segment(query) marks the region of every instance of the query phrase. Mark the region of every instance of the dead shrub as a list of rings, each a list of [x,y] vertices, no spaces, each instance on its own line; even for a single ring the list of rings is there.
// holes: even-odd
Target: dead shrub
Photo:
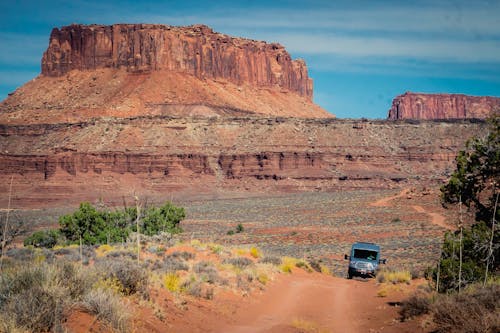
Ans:
[[[43,289],[38,287],[33,287],[12,296],[7,304],[2,310],[9,314],[15,323],[17,327],[21,327],[32,332],[44,332],[52,329],[56,322],[56,319],[60,319],[62,316],[63,305],[61,304],[62,300],[58,299],[54,295]]]
[[[402,302],[401,308],[399,312],[402,321],[405,321],[414,317],[429,313],[431,303],[427,295],[419,293],[413,295],[406,300]]]
[[[52,330],[59,325],[63,319],[63,311],[72,301],[67,289],[66,281],[59,280],[57,267],[45,265],[38,265],[40,266],[19,267],[9,272],[3,272],[0,278],[0,312],[2,315],[0,326],[4,327],[7,331],[14,330],[18,330],[34,332],[44,332]]]
[[[459,333],[472,332],[490,332],[492,333],[500,331],[500,317],[498,313],[500,306],[500,285],[491,285],[484,288],[479,287],[474,290],[460,294],[449,295],[449,296],[444,295],[438,298],[431,308],[433,316],[433,320],[436,325],[436,332],[455,332]]]
[[[178,259],[182,259],[188,261],[186,260],[191,260],[195,258],[195,254],[190,252],[184,251],[175,251],[167,256],[167,258],[170,257]]]
[[[126,308],[120,303],[120,298],[109,290],[98,288],[93,290],[92,290],[84,296],[81,304],[84,309],[89,313],[96,316],[97,319],[108,324],[116,330],[120,332],[128,332],[128,319],[129,315]]]
[[[223,263],[226,264],[230,264],[241,269],[242,269],[254,263],[253,262],[251,259],[244,257],[236,257],[234,258],[229,258],[224,260]]]
[[[189,270],[189,266],[182,260],[178,258],[171,256],[167,256],[163,261],[160,266],[160,270],[162,270],[168,273],[171,273],[182,270],[186,271]]]
[[[139,294],[144,298],[148,298],[149,296],[147,288],[148,286],[148,277],[147,272],[140,265],[135,262],[127,260],[115,261],[104,260],[97,263],[98,269],[101,275],[105,278],[115,279],[120,282],[122,288],[121,292],[125,295]]]
[[[277,266],[281,265],[282,263],[282,262],[281,258],[277,257],[274,257],[268,256],[263,258],[259,261],[260,263],[271,264]]]
[[[321,267],[320,261],[313,260],[309,260],[308,263],[309,267],[313,270],[320,273],[322,272],[322,268]]]
[[[203,281],[208,283],[213,284],[217,283],[220,279],[220,277],[217,270],[213,265],[211,262],[203,261],[196,263],[193,267],[194,272],[198,274],[202,280]]]

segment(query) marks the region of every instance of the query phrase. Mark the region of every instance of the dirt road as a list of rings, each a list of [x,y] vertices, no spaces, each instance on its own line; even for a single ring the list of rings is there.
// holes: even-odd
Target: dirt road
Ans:
[[[286,276],[280,276],[279,280],[269,286],[265,293],[243,305],[232,316],[233,324],[217,328],[214,332],[252,333],[257,332],[378,332],[419,332],[419,328],[413,323],[400,323],[397,319],[397,308],[390,305],[401,301],[404,296],[402,292],[395,291],[387,297],[383,298],[377,296],[377,286],[374,280],[350,280],[317,274],[312,274],[298,271],[293,274]]]

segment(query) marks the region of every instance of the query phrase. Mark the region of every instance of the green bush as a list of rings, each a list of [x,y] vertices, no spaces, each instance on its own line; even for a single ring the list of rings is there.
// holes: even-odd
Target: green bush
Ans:
[[[61,240],[62,236],[59,230],[51,229],[47,230],[43,230],[37,231],[32,234],[24,240],[24,246],[28,246],[31,245],[35,247],[51,248],[58,244]]]
[[[464,227],[462,238],[459,231],[447,234],[444,240],[441,258],[437,268],[429,270],[433,280],[437,282],[437,274],[439,270],[439,291],[444,292],[459,290],[469,284],[479,281],[484,280],[487,266],[490,275],[498,275],[500,271],[500,229],[493,224],[500,220],[500,209],[496,209],[500,184],[499,180],[500,150],[500,114],[496,113],[489,120],[489,127],[487,132],[468,141],[464,150],[460,151],[456,159],[456,168],[449,180],[441,189],[442,195],[442,202],[445,206],[449,204],[464,204],[470,211],[475,212],[475,221],[471,227]],[[460,273],[460,249],[462,249],[462,269]],[[461,272],[461,282],[458,281],[458,277]]]
[[[149,236],[158,234],[161,232],[177,233],[182,231],[179,226],[180,221],[185,218],[185,212],[184,208],[174,206],[171,202],[166,202],[162,207],[151,207],[146,210],[143,218],[142,219],[142,226],[141,233]]]
[[[485,269],[486,265],[484,260],[487,256],[488,247],[491,235],[491,229],[483,222],[472,225],[472,227],[463,229],[462,243],[462,283],[460,287],[464,288],[466,285],[484,280]],[[443,243],[441,259],[439,263],[439,268],[432,268],[427,274],[431,278],[437,283],[437,273],[439,269],[439,292],[448,292],[459,289],[459,283],[458,279],[460,266],[459,249],[460,245],[459,240],[459,231],[452,233],[447,233]],[[490,266],[490,272],[498,271],[499,258],[496,257]],[[498,245],[498,232],[493,241]],[[498,250],[493,254],[498,256]]]
[[[85,244],[99,244],[119,242],[126,240],[132,230],[134,233],[137,229],[136,223],[137,211],[133,208],[128,208],[124,210],[108,211],[102,211],[98,210],[89,203],[82,203],[77,211],[71,214],[60,217],[59,221],[61,233],[65,236],[70,243],[79,243],[80,239]],[[156,235],[163,232],[177,233],[181,231],[179,224],[181,220],[185,218],[185,213],[184,208],[174,206],[172,203],[168,202],[160,207],[150,207],[142,211],[139,221],[140,232],[149,236]]]

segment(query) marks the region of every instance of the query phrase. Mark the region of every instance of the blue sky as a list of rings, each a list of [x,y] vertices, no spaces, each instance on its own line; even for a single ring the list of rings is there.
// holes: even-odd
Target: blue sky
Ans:
[[[0,99],[6,98],[7,94],[39,74],[41,56],[47,46],[51,28],[70,24],[157,23],[175,25],[205,24],[222,33],[271,42],[278,42],[286,47],[293,57],[305,59],[314,82],[314,102],[341,118],[385,118],[393,97],[406,91],[437,93],[461,93],[479,95],[500,96],[500,1],[479,0],[475,1],[419,1],[413,5],[403,1],[183,1],[106,1],[84,0],[62,1],[18,1],[1,1],[0,9]]]

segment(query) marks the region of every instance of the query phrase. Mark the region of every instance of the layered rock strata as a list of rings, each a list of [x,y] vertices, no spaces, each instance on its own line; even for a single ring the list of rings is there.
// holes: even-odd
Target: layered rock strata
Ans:
[[[432,119],[436,120],[447,119],[485,119],[494,112],[500,112],[500,98],[485,96],[471,96],[460,94],[427,94],[406,92],[405,94],[397,96],[393,101],[392,106],[388,113],[388,119],[394,120],[401,119]]]
[[[246,195],[254,193],[281,193],[303,191],[328,191],[361,188],[390,188],[420,184],[438,185],[447,178],[453,169],[456,152],[463,147],[466,139],[485,129],[483,122],[404,122],[336,120],[310,120],[275,118],[189,118],[138,117],[126,119],[104,119],[75,123],[44,125],[0,125],[0,192],[8,193],[8,185],[13,176],[13,204],[17,207],[38,207],[74,205],[84,200],[104,199],[119,204],[123,198],[136,193],[151,199],[167,198],[173,196],[193,199],[204,195],[212,197],[236,193]],[[0,197],[0,205],[6,206],[7,196]]]

